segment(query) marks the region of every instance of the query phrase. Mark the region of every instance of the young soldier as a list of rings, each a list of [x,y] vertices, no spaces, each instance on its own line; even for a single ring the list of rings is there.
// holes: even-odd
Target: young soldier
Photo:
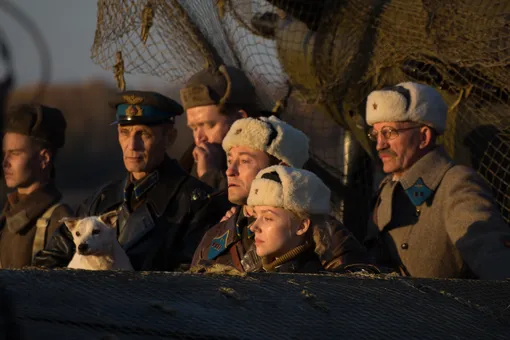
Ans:
[[[55,171],[54,164],[57,150],[64,146],[66,122],[61,110],[41,105],[29,105],[25,104],[13,107],[8,110],[3,139],[3,150],[4,156],[2,165],[6,184],[9,189],[15,190],[9,195],[0,218],[1,229],[0,234],[0,260],[2,268],[19,268],[32,265],[35,254],[43,249],[50,237],[60,224],[59,219],[72,215],[71,208],[61,203],[62,196],[55,186]]]

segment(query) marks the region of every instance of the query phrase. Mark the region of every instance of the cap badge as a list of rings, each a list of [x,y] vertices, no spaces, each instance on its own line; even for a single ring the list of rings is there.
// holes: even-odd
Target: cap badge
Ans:
[[[378,104],[374,102],[373,105],[372,104],[374,110],[377,110]]]
[[[143,114],[143,110],[138,104],[142,103],[144,99],[140,97],[138,97],[134,95],[127,95],[123,96],[123,98],[126,103],[129,104],[125,111],[126,116],[130,117],[137,116],[142,116]]]

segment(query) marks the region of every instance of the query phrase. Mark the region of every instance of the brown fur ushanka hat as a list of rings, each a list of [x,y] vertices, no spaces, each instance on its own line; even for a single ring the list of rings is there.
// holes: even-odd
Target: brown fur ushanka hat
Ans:
[[[31,104],[21,104],[9,108],[6,115],[6,119],[4,128],[4,132],[10,132],[17,133],[28,136],[47,144],[55,149],[63,147],[65,143],[65,132],[67,124],[63,114],[59,109],[43,105]]]

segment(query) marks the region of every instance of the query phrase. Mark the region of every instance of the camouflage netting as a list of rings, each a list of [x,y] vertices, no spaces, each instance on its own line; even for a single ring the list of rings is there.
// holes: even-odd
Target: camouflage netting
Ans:
[[[510,223],[510,121],[508,92],[510,88],[510,1],[460,0],[235,0],[206,1],[198,0],[123,0],[125,1],[98,1],[98,23],[92,54],[93,60],[105,68],[114,70],[127,72],[152,74],[178,84],[203,67],[221,62],[242,67],[256,84],[262,108],[269,109],[291,95],[282,117],[306,132],[312,139],[312,156],[339,198],[346,193],[357,196],[355,207],[348,207],[349,201],[339,203],[347,219],[352,214],[354,224],[366,213],[366,207],[358,202],[367,202],[372,190],[372,162],[368,156],[373,150],[367,139],[364,121],[364,100],[370,91],[406,80],[424,82],[439,89],[450,106],[447,128],[443,141],[447,150],[458,162],[472,166],[489,181],[505,220]],[[116,59],[120,50],[123,59]]]
[[[48,271],[34,270],[16,271],[2,270],[0,274],[0,326],[0,338],[11,339],[285,339],[507,339],[510,332],[510,282],[457,280],[421,280],[390,277],[272,274],[254,274],[242,276],[166,273],[130,273],[74,271],[68,270]]]

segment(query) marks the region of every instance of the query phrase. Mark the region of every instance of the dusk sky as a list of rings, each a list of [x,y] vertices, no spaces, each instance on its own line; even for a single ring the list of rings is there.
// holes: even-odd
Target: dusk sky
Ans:
[[[53,71],[52,76],[52,83],[77,82],[100,78],[109,81],[113,84],[113,73],[104,70],[90,59],[90,51],[93,41],[96,24],[97,0],[8,0],[21,9],[31,18],[40,29],[50,47]],[[18,23],[3,12],[0,5],[0,28],[6,36],[13,55],[17,87],[27,85],[38,81],[40,76],[40,59],[33,41],[25,29]],[[126,75],[126,79],[129,84],[135,84],[141,87],[156,87],[167,84],[156,78],[152,77]]]

